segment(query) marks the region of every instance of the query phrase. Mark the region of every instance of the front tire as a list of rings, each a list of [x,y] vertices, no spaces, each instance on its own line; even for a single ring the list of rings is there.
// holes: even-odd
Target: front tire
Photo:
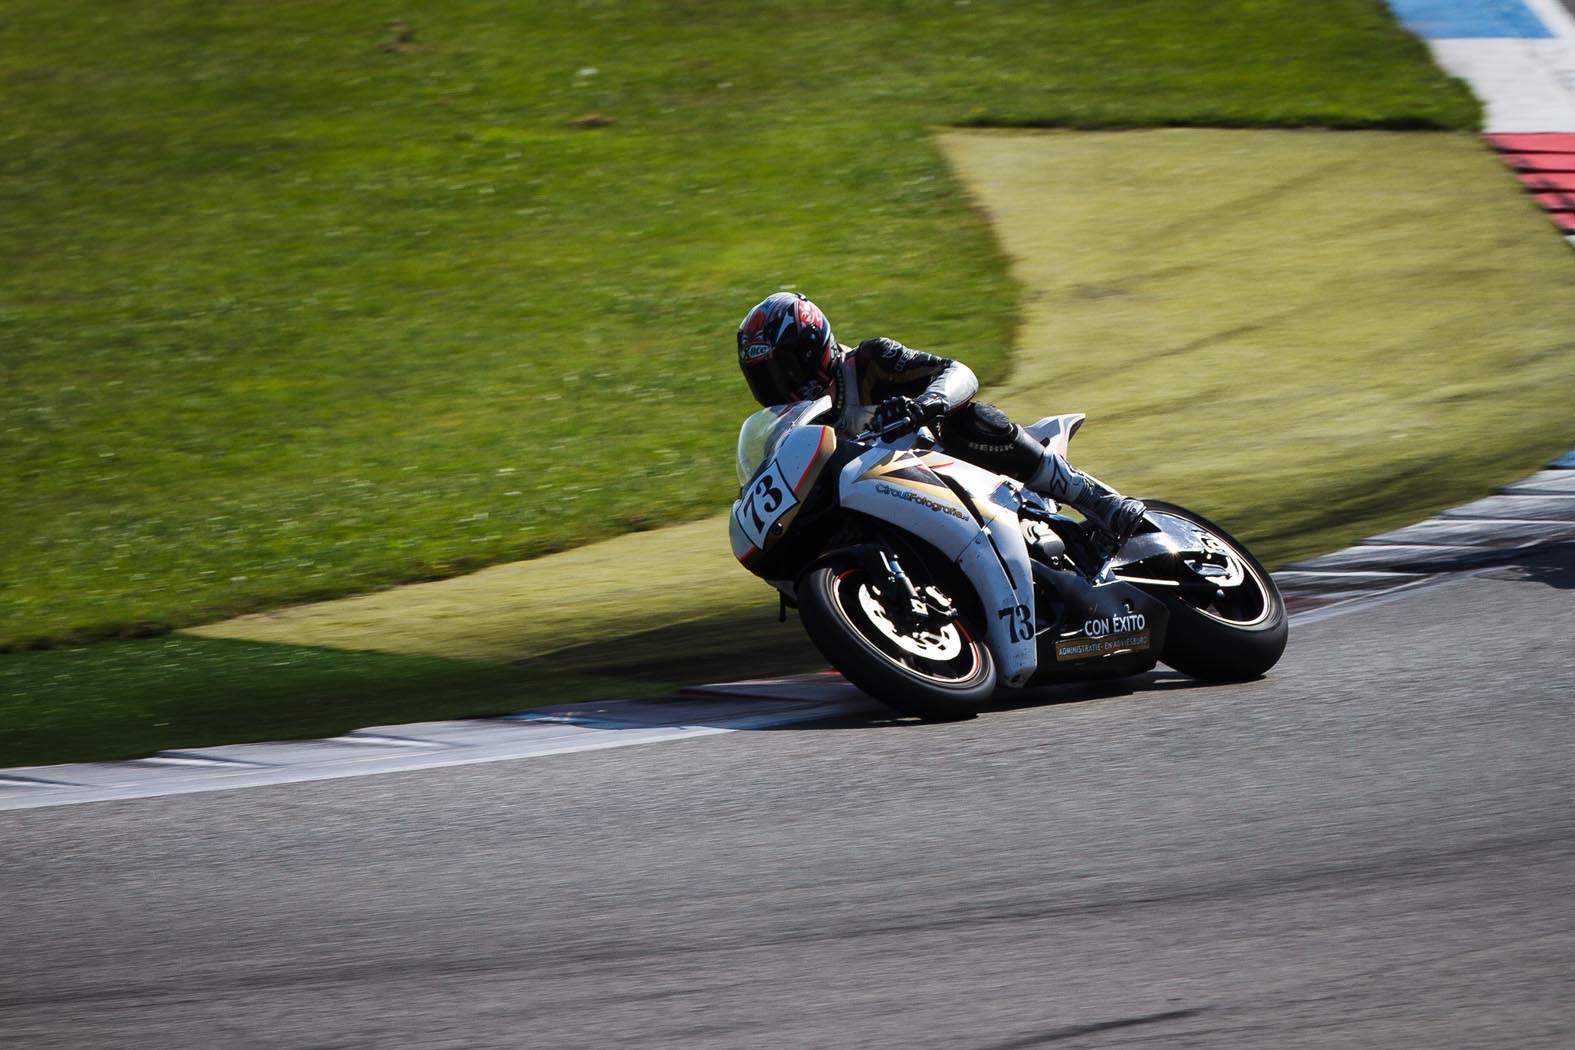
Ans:
[[[836,554],[814,565],[798,579],[796,591],[801,621],[814,645],[853,685],[898,711],[932,722],[971,718],[994,691],[997,677],[990,653],[958,616],[936,630],[910,630],[900,627],[885,610],[879,591],[854,556]]]
[[[1270,575],[1243,544],[1203,516],[1178,505],[1148,499],[1148,517],[1165,516],[1185,522],[1202,538],[1210,564],[1223,567],[1225,584],[1212,593],[1155,588],[1148,591],[1165,602],[1170,612],[1162,660],[1174,669],[1205,681],[1241,681],[1259,678],[1278,662],[1287,644],[1288,628],[1284,601]]]

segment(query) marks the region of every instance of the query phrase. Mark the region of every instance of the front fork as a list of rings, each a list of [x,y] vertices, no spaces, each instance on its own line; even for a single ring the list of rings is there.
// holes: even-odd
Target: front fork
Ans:
[[[949,562],[968,590],[968,595],[951,596],[932,586],[916,584],[901,562],[908,555],[899,555],[891,542],[881,536],[841,548],[858,563],[895,627],[918,634],[937,632],[952,622],[961,622],[972,636],[984,642],[993,654],[1002,685],[1022,687],[1038,665],[1030,561],[1022,536],[1013,526],[1013,533],[1001,532],[999,548],[984,528]],[[977,624],[965,617],[964,608],[978,617]]]
[[[929,632],[938,630],[957,618],[958,610],[955,604],[939,590],[930,586],[918,588],[904,570],[895,552],[882,540],[858,546],[853,553],[869,580],[876,585],[875,589],[883,607],[895,625],[906,631]]]

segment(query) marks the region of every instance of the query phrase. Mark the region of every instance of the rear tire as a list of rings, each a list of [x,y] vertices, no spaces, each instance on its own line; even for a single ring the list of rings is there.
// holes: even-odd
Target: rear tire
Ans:
[[[995,690],[996,674],[990,652],[964,624],[959,615],[938,631],[903,631],[885,612],[865,570],[853,556],[839,553],[814,565],[798,579],[796,591],[801,621],[814,645],[853,685],[896,710],[931,722],[972,718]],[[916,586],[927,585],[916,565],[907,566]]]
[[[1162,660],[1174,669],[1203,681],[1241,681],[1259,678],[1278,662],[1287,644],[1288,628],[1284,601],[1270,575],[1243,544],[1203,516],[1178,505],[1148,499],[1148,516],[1162,515],[1182,520],[1209,538],[1218,558],[1240,568],[1240,582],[1205,597],[1164,588],[1145,588],[1165,603],[1170,612]]]

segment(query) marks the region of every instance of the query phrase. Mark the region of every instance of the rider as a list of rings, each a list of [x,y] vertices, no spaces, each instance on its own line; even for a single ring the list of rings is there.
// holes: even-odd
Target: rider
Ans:
[[[822,311],[802,294],[779,292],[769,296],[747,313],[737,333],[739,363],[753,395],[763,407],[832,394],[838,430],[851,435],[867,429],[883,430],[902,419],[933,427],[947,450],[977,465],[1018,480],[1031,489],[1075,508],[1100,529],[1121,541],[1131,534],[1146,513],[1142,501],[1125,497],[1068,464],[1065,458],[1043,446],[998,408],[972,400],[978,384],[971,370],[960,362],[917,351],[888,338],[870,338],[851,348],[838,344]]]

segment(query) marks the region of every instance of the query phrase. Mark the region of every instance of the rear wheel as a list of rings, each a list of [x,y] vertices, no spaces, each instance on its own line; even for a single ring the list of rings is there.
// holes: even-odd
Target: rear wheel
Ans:
[[[961,615],[928,618],[921,622],[904,613],[906,602],[889,593],[891,584],[873,579],[857,558],[840,553],[815,564],[799,578],[796,589],[801,620],[815,647],[855,686],[896,710],[928,720],[954,720],[974,716],[978,706],[993,694],[997,677],[989,651],[965,624]],[[917,588],[934,584],[919,577],[922,567],[905,562],[905,570]]]
[[[1165,517],[1194,534],[1199,547],[1182,555],[1179,567],[1194,586],[1179,588],[1144,588],[1165,602],[1170,612],[1162,660],[1177,670],[1197,678],[1214,681],[1239,681],[1260,677],[1278,662],[1287,643],[1288,631],[1284,601],[1270,575],[1242,543],[1201,515],[1174,504],[1147,500],[1147,517],[1159,524]]]

